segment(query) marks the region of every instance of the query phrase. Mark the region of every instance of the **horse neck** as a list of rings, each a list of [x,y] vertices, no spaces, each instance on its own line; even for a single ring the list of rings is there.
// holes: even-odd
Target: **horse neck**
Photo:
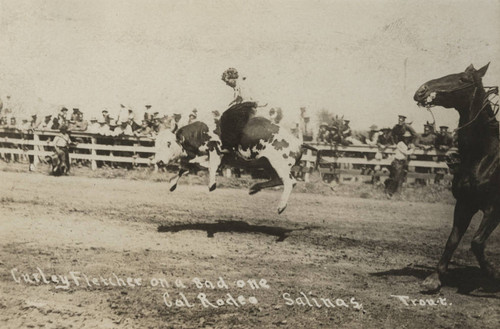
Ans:
[[[463,156],[472,156],[483,155],[492,150],[498,149],[499,141],[499,137],[498,122],[495,118],[490,103],[483,107],[486,95],[483,88],[478,88],[475,97],[470,102],[458,105],[456,108],[460,115],[458,133],[458,141],[460,154]],[[482,112],[478,114],[479,110]]]

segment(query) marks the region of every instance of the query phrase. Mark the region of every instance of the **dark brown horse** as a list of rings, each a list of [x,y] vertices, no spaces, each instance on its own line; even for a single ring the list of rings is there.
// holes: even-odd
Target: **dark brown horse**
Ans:
[[[454,174],[452,189],[453,194],[457,201],[455,206],[453,228],[446,244],[444,252],[438,264],[436,272],[427,277],[423,283],[424,287],[429,291],[437,291],[441,285],[441,280],[446,271],[452,255],[468,227],[474,214],[480,210],[483,212],[483,219],[472,240],[472,250],[486,276],[499,280],[499,272],[485,259],[484,250],[486,241],[500,221],[500,172],[499,123],[496,119],[492,104],[488,100],[488,94],[482,84],[482,79],[488,68],[488,64],[477,71],[471,64],[464,72],[445,76],[439,79],[431,80],[420,87],[414,95],[414,100],[420,105],[428,107],[437,105],[447,108],[455,108],[460,114],[458,132],[459,156],[460,162],[457,170]]]

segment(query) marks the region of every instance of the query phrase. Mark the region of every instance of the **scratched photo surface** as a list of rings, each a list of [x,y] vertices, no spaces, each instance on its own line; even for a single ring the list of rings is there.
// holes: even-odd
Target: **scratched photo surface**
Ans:
[[[500,318],[500,263],[499,208],[498,87],[500,75],[500,1],[279,0],[257,1],[101,1],[20,1],[0,0],[0,328],[497,328]]]

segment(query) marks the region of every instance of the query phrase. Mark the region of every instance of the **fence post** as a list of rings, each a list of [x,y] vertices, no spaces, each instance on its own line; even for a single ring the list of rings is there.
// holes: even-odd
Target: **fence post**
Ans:
[[[96,139],[93,135],[91,138],[91,170],[93,171],[97,169],[97,166],[95,158],[97,154],[96,151],[95,147],[96,143]]]
[[[36,167],[40,161],[39,160],[39,151],[40,151],[39,139],[38,133],[34,130],[33,131],[33,139],[34,143],[33,148],[34,152],[33,157],[33,164],[35,168],[37,168]]]
[[[310,160],[309,162],[309,157],[312,157],[312,150],[308,149],[306,151],[307,160],[306,163],[306,171],[304,175],[304,182],[309,182],[310,178],[310,171],[311,165],[312,167]]]

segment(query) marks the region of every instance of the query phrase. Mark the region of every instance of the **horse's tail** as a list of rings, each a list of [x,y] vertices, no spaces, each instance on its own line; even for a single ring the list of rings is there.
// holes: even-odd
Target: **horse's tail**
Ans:
[[[307,144],[303,143],[302,142],[300,149],[299,155],[300,156],[296,157],[295,165],[299,165],[301,160],[302,160],[303,155],[305,154],[305,150],[308,150],[317,151],[319,150]]]

